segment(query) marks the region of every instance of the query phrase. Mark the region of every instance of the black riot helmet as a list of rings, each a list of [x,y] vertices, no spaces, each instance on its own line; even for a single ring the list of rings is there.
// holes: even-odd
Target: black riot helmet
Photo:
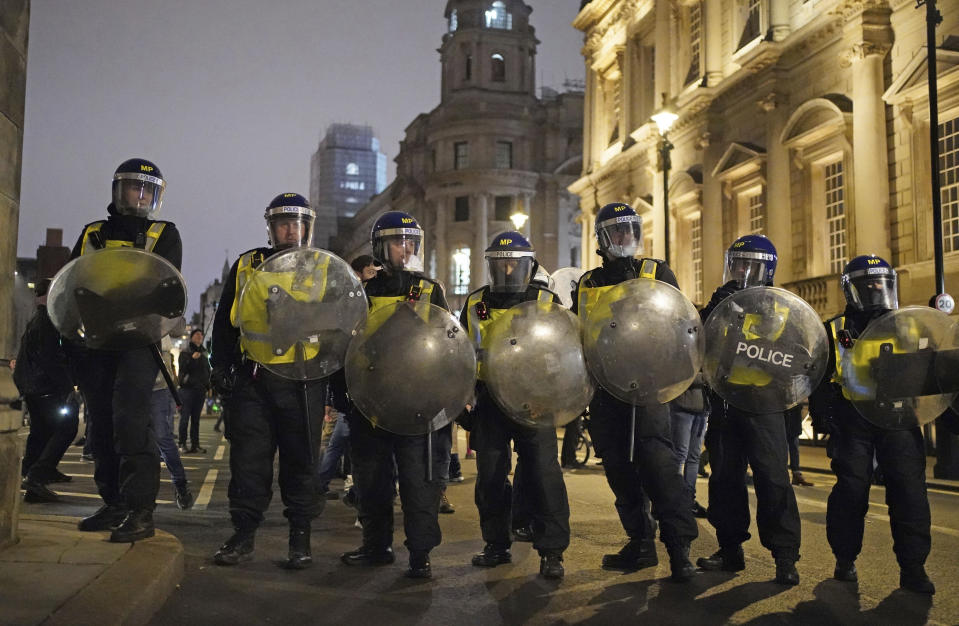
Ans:
[[[422,272],[424,267],[423,248],[424,231],[412,215],[399,211],[388,211],[376,219],[371,230],[371,245],[374,257],[392,271],[401,271]]]
[[[162,199],[166,184],[158,167],[153,163],[144,159],[134,158],[123,162],[116,170],[113,178],[112,193],[113,204],[118,214],[148,218],[158,211],[162,204]]]
[[[276,249],[283,249],[293,247],[304,247],[309,246],[311,242],[316,213],[307,200],[302,195],[295,193],[284,193],[275,197],[266,208],[265,215],[270,246]]]
[[[875,255],[861,255],[848,262],[841,275],[840,281],[847,303],[859,311],[878,311],[898,309],[897,274],[887,261]]]
[[[529,241],[521,233],[514,231],[506,231],[495,236],[490,245],[485,251],[485,255],[490,276],[490,291],[496,293],[520,293],[525,291],[529,285],[538,265],[535,259],[535,251]]]
[[[630,258],[642,250],[642,219],[630,205],[623,203],[611,203],[602,207],[596,215],[594,227],[600,254],[607,259],[622,258]]]

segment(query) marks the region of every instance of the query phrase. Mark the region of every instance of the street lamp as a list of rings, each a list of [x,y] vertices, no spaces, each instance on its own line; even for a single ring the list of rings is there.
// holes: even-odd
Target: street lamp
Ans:
[[[518,232],[522,232],[523,227],[528,219],[529,216],[523,212],[521,208],[516,208],[515,212],[509,216],[509,218]]]
[[[664,259],[668,265],[670,257],[669,252],[669,202],[668,197],[669,171],[671,167],[670,152],[674,147],[668,138],[668,132],[678,117],[666,104],[666,97],[663,93],[664,107],[650,118],[656,123],[661,136],[661,141],[659,145],[659,153],[663,174],[664,231]]]

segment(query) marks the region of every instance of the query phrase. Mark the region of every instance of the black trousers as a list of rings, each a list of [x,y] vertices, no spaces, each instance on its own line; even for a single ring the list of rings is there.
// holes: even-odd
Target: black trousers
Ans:
[[[189,428],[189,439],[193,447],[199,446],[199,432],[200,420],[206,396],[206,390],[189,387],[180,387],[179,393],[182,404],[178,429],[178,442],[181,447],[185,446]]]
[[[88,351],[84,354],[80,385],[86,400],[95,464],[94,478],[100,495],[105,503],[133,510],[150,510],[154,508],[159,485],[159,454],[150,412],[152,392],[158,368],[150,347],[120,352]]]
[[[500,547],[510,546],[512,496],[508,478],[511,455],[510,440],[514,442],[519,459],[515,480],[531,522],[534,548],[542,554],[561,553],[568,547],[570,538],[568,496],[557,456],[557,441],[555,428],[534,428],[521,426],[504,415],[486,393],[478,396],[471,444],[476,452],[477,478],[475,489],[475,501],[479,512],[482,535],[485,542]],[[522,476],[518,475],[522,464]]]
[[[918,427],[907,430],[884,430],[865,421],[851,405],[844,411],[833,419],[839,425],[839,434],[832,443],[832,468],[838,479],[828,499],[827,518],[827,538],[837,559],[853,561],[861,552],[864,529],[864,519],[869,505],[868,498],[873,472],[874,455],[885,478],[885,490],[895,555],[901,567],[923,565],[931,549],[931,522],[925,475],[926,461],[922,432]]]
[[[76,435],[79,423],[78,414],[79,405],[70,401],[70,390],[42,395],[26,394],[25,399],[30,415],[30,430],[26,443],[22,465],[21,474],[41,483],[45,483],[54,478],[57,466]]]
[[[293,527],[308,527],[312,519],[320,514],[325,501],[318,498],[314,487],[315,443],[320,436],[326,393],[326,379],[306,383],[309,418],[304,405],[304,383],[281,378],[260,367],[246,366],[240,370],[233,396],[228,400],[229,408],[226,414],[225,433],[231,444],[230,453],[231,478],[228,491],[231,520],[236,528],[256,528],[262,521],[272,497],[274,458],[279,451],[279,473],[278,480],[285,516]]]
[[[798,559],[801,539],[798,507],[788,474],[788,457],[783,413],[753,414],[729,407],[723,417],[711,421],[707,431],[706,445],[710,455],[710,464],[708,520],[716,530],[720,548],[734,549],[750,538],[749,528],[750,516],[746,478],[747,463],[752,469],[757,502],[756,521],[762,545],[771,551],[774,558]]]
[[[636,408],[636,429],[633,436],[634,448],[633,462],[629,462],[629,439],[632,408],[599,388],[590,404],[590,433],[598,457],[602,458],[607,480],[616,498],[615,505],[624,528],[630,538],[636,540],[652,539],[656,533],[649,515],[646,494],[651,502],[653,517],[660,523],[660,540],[669,547],[690,542],[698,536],[698,527],[692,514],[687,488],[681,475],[676,471],[674,454],[670,439],[669,411],[667,404]]]
[[[438,516],[442,485],[445,479],[437,457],[441,445],[435,432],[429,439],[433,440],[433,480],[427,480],[428,450],[427,435],[409,436],[397,435],[371,425],[355,408],[348,417],[350,429],[350,445],[354,484],[359,493],[358,512],[363,529],[363,546],[373,549],[384,549],[392,546],[394,526],[393,506],[394,486],[394,458],[398,478],[407,548],[411,552],[427,552],[442,542]],[[449,451],[447,447],[446,458],[446,471],[448,476]]]
[[[561,463],[563,467],[576,465],[576,449],[578,442],[579,436],[582,430],[583,419],[581,415],[567,424],[564,431],[563,441],[561,451]]]

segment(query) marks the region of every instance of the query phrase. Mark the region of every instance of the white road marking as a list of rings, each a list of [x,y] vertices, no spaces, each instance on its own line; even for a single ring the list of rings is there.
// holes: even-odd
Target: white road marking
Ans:
[[[211,499],[214,487],[218,474],[218,469],[210,469],[207,473],[202,486],[193,507],[194,510],[206,510],[207,507]]]
[[[213,458],[213,460],[219,461],[223,459],[226,447],[225,444],[220,444]]]

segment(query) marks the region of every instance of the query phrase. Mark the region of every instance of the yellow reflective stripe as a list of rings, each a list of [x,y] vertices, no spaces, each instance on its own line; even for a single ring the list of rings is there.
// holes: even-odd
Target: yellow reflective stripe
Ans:
[[[546,302],[553,302],[553,293],[549,291],[545,290],[539,290],[537,297],[537,301],[541,303]]]
[[[239,298],[246,283],[255,270],[264,259],[262,253],[255,251],[251,251],[242,255],[238,261],[236,274],[234,300],[231,306],[230,317],[231,324],[235,327],[238,327],[238,308]]]
[[[467,302],[467,315],[468,331],[477,349],[481,346],[482,340],[480,321],[476,309],[476,305],[482,301],[482,289],[470,295]]]
[[[145,245],[143,249],[148,252],[153,252],[157,242],[167,224],[160,222],[153,222],[145,233],[146,236]],[[81,256],[95,249],[90,241],[90,235],[95,232],[100,232],[105,222],[101,221],[90,225],[85,229],[81,246],[80,254]],[[133,247],[134,242],[115,239],[109,239],[104,242],[105,248]]]
[[[153,222],[146,232],[147,241],[146,239],[145,251],[152,252],[166,225],[165,223],[159,222]]]
[[[641,263],[639,277],[650,279],[655,279],[655,275],[659,264],[655,260],[649,259],[643,259]]]
[[[842,358],[844,349],[839,342],[839,331],[843,330],[844,324],[844,317],[840,317],[830,321],[830,330],[832,337],[834,347],[835,365],[835,370],[830,381],[841,385],[842,379]]]

